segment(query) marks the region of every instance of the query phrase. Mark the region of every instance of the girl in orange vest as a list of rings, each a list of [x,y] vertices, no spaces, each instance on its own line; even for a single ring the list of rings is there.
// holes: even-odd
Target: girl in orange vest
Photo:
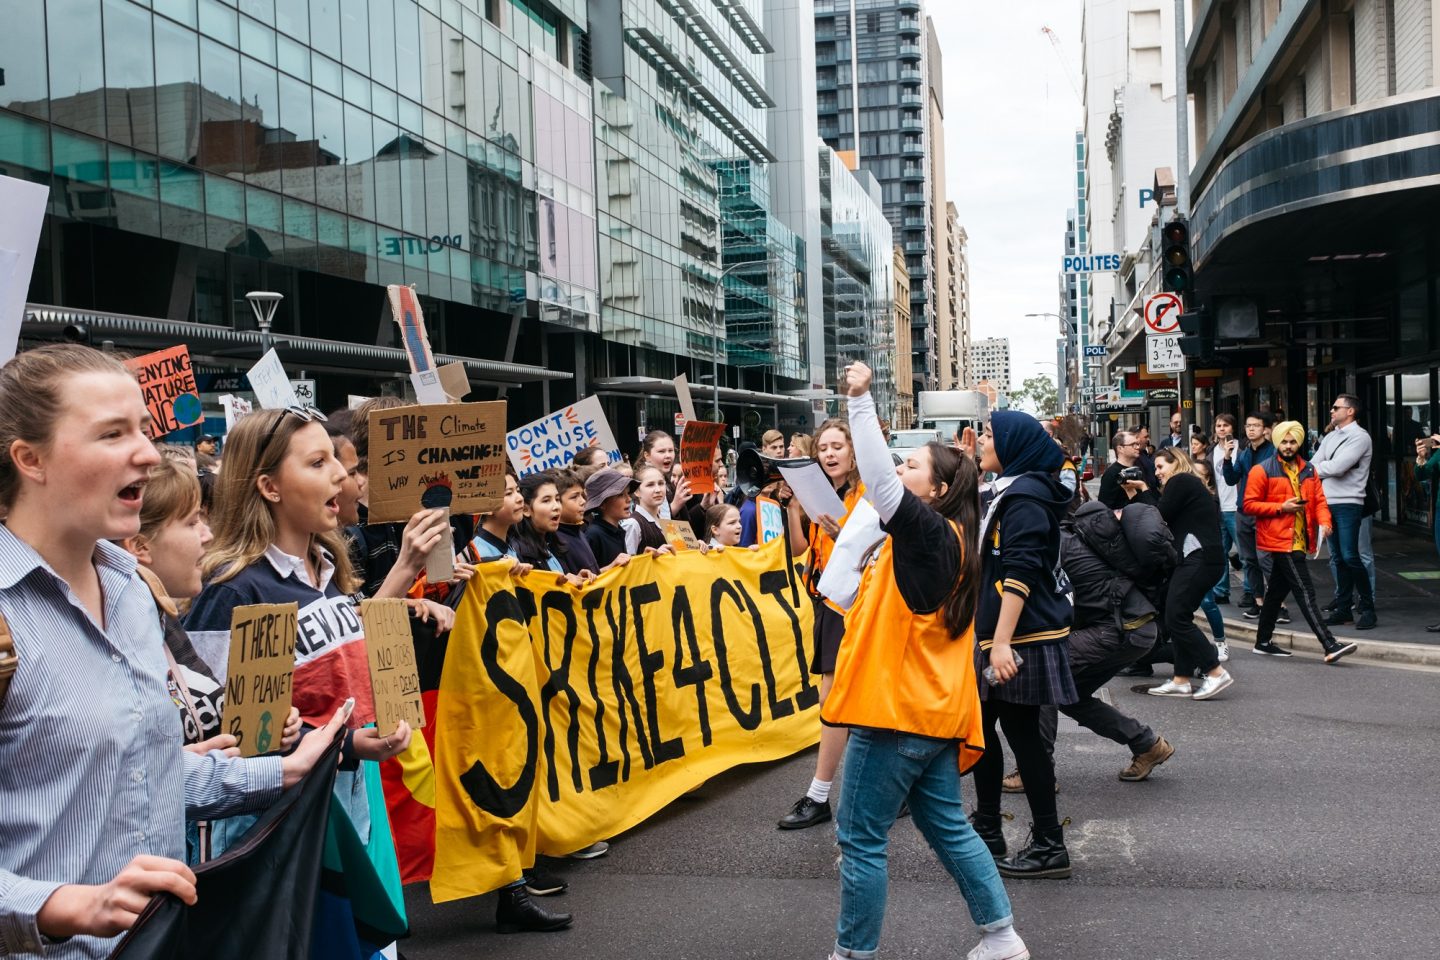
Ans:
[[[791,510],[789,489],[781,484],[781,502],[786,508],[791,548],[797,554],[809,549],[809,560],[803,579],[814,606],[815,655],[810,669],[821,676],[820,695],[823,704],[831,686],[837,657],[845,630],[843,614],[824,603],[817,586],[840,530],[864,491],[855,464],[850,428],[844,419],[830,419],[823,423],[815,435],[814,456],[844,504],[845,515],[837,518],[822,515],[814,519],[805,530],[798,504]],[[847,734],[843,728],[823,728],[817,757],[816,772],[806,793],[778,823],[779,828],[785,830],[805,828],[833,819],[829,797],[832,782],[845,749]]]
[[[1014,929],[1012,911],[993,858],[966,818],[961,798],[961,774],[978,760],[984,748],[984,732],[974,667],[974,617],[980,584],[978,474],[972,458],[935,441],[912,452],[900,467],[893,467],[868,390],[871,370],[858,361],[847,368],[845,382],[858,469],[888,537],[874,553],[846,619],[846,640],[839,653],[834,682],[822,711],[824,723],[851,727],[839,813],[842,891],[834,959],[873,957],[878,947],[886,899],[888,832],[906,801],[916,824],[956,882],[982,935],[968,960],[1026,960],[1031,955]]]

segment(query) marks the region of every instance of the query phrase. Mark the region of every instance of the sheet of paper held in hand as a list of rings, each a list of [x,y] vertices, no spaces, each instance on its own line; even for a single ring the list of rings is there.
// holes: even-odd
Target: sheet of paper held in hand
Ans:
[[[284,726],[291,708],[294,654],[297,632],[298,603],[262,604],[235,607],[232,612],[231,643],[226,675],[222,730],[236,737],[241,756],[248,757],[278,750]]]
[[[845,515],[844,503],[836,493],[830,480],[817,462],[798,467],[779,466],[782,476],[802,505],[808,517],[813,520],[822,515],[827,515],[839,522]]]
[[[860,498],[840,533],[817,586],[821,594],[845,612],[855,601],[863,574],[862,563],[871,547],[885,537],[878,514],[868,500]]]
[[[402,719],[416,730],[425,727],[425,714],[421,695],[414,644],[411,633],[408,607],[404,599],[370,599],[362,602],[361,611],[376,713],[376,727],[383,735],[394,731]]]

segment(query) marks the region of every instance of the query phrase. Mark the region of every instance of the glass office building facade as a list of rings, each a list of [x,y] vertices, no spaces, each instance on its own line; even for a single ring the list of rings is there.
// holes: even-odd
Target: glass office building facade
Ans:
[[[244,293],[261,288],[285,294],[275,332],[356,344],[394,344],[384,284],[412,284],[420,295],[436,351],[551,368],[576,377],[508,398],[535,416],[589,392],[589,381],[615,373],[674,372],[674,357],[714,357],[710,303],[726,255],[719,164],[738,158],[763,160],[765,93],[755,84],[763,38],[714,11],[710,30],[727,30],[736,64],[700,55],[695,25],[653,3],[624,3],[659,46],[684,43],[714,104],[702,109],[628,39],[627,98],[591,80],[590,5],[581,0],[6,0],[7,28],[0,36],[0,173],[50,185],[50,205],[29,299],[36,304],[253,329]],[[769,336],[773,349],[739,351],[788,377],[785,337]],[[793,284],[772,283],[771,332],[793,309]],[[343,388],[361,392],[364,364],[354,360]],[[774,245],[794,258],[792,238],[776,233]],[[321,404],[342,401],[321,380]]]

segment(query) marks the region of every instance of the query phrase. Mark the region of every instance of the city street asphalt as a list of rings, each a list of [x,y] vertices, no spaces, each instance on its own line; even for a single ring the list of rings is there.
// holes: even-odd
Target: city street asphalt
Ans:
[[[1056,754],[1060,807],[1075,868],[1072,880],[1007,881],[1018,928],[1036,958],[1083,960],[1218,958],[1427,958],[1435,956],[1440,832],[1435,790],[1440,781],[1440,670],[1352,661],[1327,667],[1317,659],[1270,660],[1239,649],[1231,660],[1236,686],[1208,703],[1148,697],[1135,679],[1116,679],[1106,688],[1115,703],[1172,740],[1177,753],[1146,782],[1125,784],[1116,778],[1129,753],[1063,719]],[[571,882],[569,893],[542,902],[575,913],[575,924],[563,933],[495,935],[493,896],[432,906],[425,884],[408,889],[412,935],[400,948],[409,960],[558,960],[730,960],[734,958],[823,960],[833,944],[839,889],[833,823],[797,832],[779,832],[774,823],[804,791],[813,772],[813,749],[785,761],[734,769],[614,841],[609,856],[593,861],[541,861]],[[883,958],[963,958],[977,938],[960,895],[910,821],[902,819],[891,832],[890,897],[880,952]],[[1005,796],[1011,846],[1023,841],[1029,820],[1023,796]]]

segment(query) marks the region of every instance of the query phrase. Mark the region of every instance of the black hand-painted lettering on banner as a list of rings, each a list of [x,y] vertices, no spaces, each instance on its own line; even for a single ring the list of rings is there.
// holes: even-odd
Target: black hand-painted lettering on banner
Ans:
[[[721,689],[731,714],[742,729],[752,731],[759,727],[762,717],[759,683],[752,684],[750,690],[751,706],[749,710],[742,709],[733,687],[733,678],[729,664],[727,647],[721,609],[722,601],[728,598],[742,614],[745,610],[744,603],[732,585],[722,578],[714,580],[711,590],[711,617],[713,641],[719,665]]]
[[[791,624],[794,639],[796,660],[800,676],[800,690],[793,696],[796,705],[802,712],[818,704],[820,695],[818,686],[812,684],[809,668],[809,650],[796,609],[787,598],[787,593],[793,585],[793,569],[789,574],[784,570],[762,572],[759,578],[760,589],[762,593],[772,597],[784,612]]]
[[[777,720],[792,715],[795,711],[794,705],[788,697],[782,700],[778,699],[778,689],[763,618],[754,601],[742,581],[736,579],[735,586],[744,600],[750,614],[754,628],[757,648],[765,681],[768,701],[771,717]]]
[[[612,682],[620,720],[620,746],[623,753],[622,779],[628,781],[630,776],[630,756],[627,735],[628,727],[626,706],[629,706],[628,720],[633,721],[635,743],[639,747],[645,771],[652,769],[655,763],[645,729],[640,706],[635,694],[634,685],[625,661],[627,609],[628,588],[621,587],[615,595],[620,613],[618,628],[608,598],[606,607],[612,630]]]
[[[470,798],[483,810],[498,819],[508,819],[520,812],[528,802],[534,783],[539,747],[538,719],[524,684],[505,672],[499,662],[499,627],[507,620],[519,624],[528,631],[528,620],[515,594],[502,591],[492,595],[486,605],[485,616],[486,630],[481,642],[481,660],[487,674],[497,691],[515,704],[526,740],[526,756],[520,775],[510,787],[503,787],[478,759],[459,779]]]
[[[702,659],[687,590],[684,586],[677,586],[672,607],[672,628],[675,640],[674,666],[672,674],[677,691],[692,685],[695,689],[697,713],[703,746],[710,746],[713,740],[704,683],[713,677],[714,671],[709,661]],[[691,662],[690,666],[683,666],[687,645]]]
[[[544,594],[540,606],[540,626],[543,639],[542,655],[550,675],[541,688],[541,712],[546,727],[543,748],[547,763],[547,787],[551,801],[559,801],[560,794],[555,764],[555,733],[551,705],[556,697],[564,692],[569,715],[566,725],[566,741],[570,759],[572,785],[577,794],[584,790],[580,771],[578,715],[581,699],[571,685],[569,678],[577,629],[577,623],[571,595],[557,591]],[[551,625],[552,614],[563,619],[564,629],[558,665],[552,652],[553,636]]]
[[[605,704],[600,695],[597,675],[602,647],[595,620],[596,610],[606,598],[606,594],[598,591],[585,595],[582,601],[591,642],[591,650],[587,673],[588,689],[595,708],[594,722],[598,747],[598,760],[589,770],[590,787],[593,791],[617,784],[619,777],[619,761],[609,759],[607,737],[605,729]]]
[[[643,607],[660,601],[661,593],[657,583],[652,582],[633,587],[630,592],[635,635],[649,725],[651,750],[655,765],[683,757],[685,752],[681,737],[662,741],[658,697],[654,675],[664,667],[665,659],[663,652],[650,650],[646,643]]]

